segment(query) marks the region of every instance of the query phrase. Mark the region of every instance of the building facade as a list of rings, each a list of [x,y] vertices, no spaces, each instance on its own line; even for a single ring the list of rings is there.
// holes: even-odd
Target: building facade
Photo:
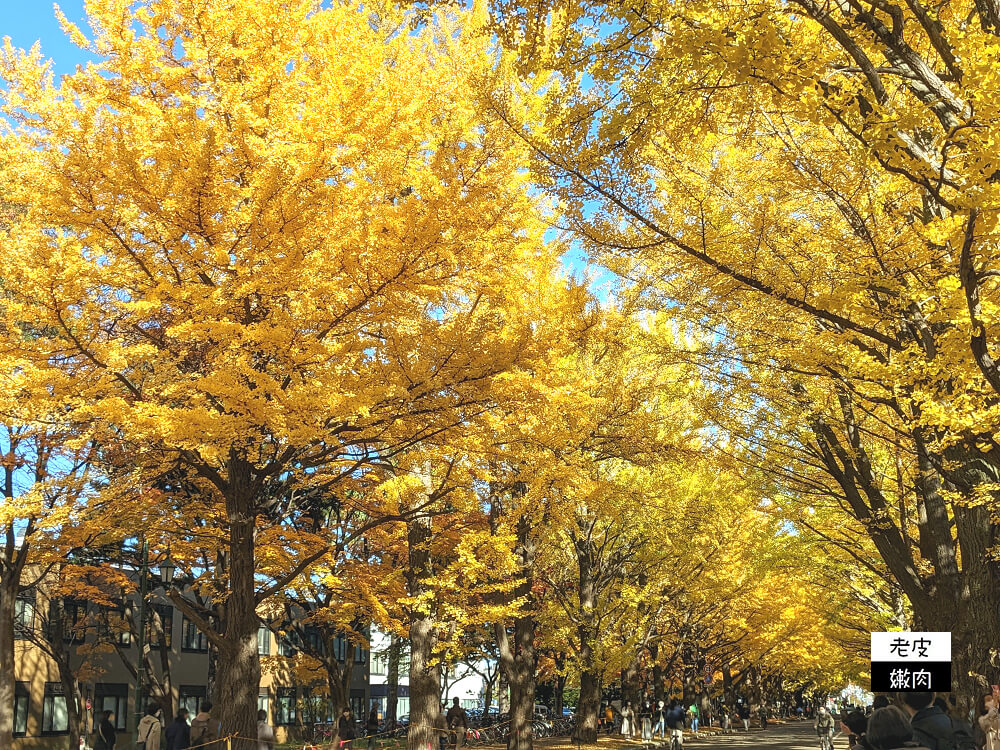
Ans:
[[[14,746],[19,750],[66,749],[70,699],[53,652],[63,655],[73,674],[83,712],[86,742],[91,743],[93,729],[105,710],[112,711],[119,734],[118,746],[130,745],[135,718],[135,664],[138,651],[136,600],[125,596],[119,606],[109,607],[82,600],[48,598],[40,591],[22,595],[16,603]],[[180,706],[189,709],[192,719],[202,701],[213,699],[210,688],[214,657],[207,637],[158,590],[149,595],[145,633],[153,668],[139,702],[141,709],[152,697],[163,706],[165,721],[169,722]],[[334,720],[322,677],[303,685],[303,669],[296,669],[297,646],[289,638],[279,637],[263,624],[258,632],[258,653],[263,667],[257,706],[266,711],[280,741],[309,737],[314,724]],[[346,666],[349,659],[352,667],[349,700],[356,717],[364,716],[369,705],[369,651],[340,636],[320,645]]]

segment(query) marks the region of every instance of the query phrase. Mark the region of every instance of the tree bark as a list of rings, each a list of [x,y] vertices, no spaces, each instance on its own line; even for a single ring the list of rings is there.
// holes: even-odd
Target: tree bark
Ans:
[[[574,542],[578,573],[579,619],[577,627],[577,639],[579,643],[578,664],[581,671],[581,692],[573,738],[577,742],[592,744],[597,742],[598,713],[600,706],[601,674],[595,662],[594,644],[597,637],[597,606],[596,553],[589,534],[581,534]]]
[[[536,624],[534,618],[528,615],[515,619],[513,639],[505,638],[501,646],[502,667],[508,672],[508,680],[510,687],[510,731],[507,744],[508,750],[533,750],[533,722],[536,687],[535,675],[536,665],[534,642]]]
[[[249,486],[250,466],[238,458],[230,462],[230,491],[226,498],[229,531],[228,550],[228,599],[219,606],[221,616],[219,624],[223,637],[218,651],[217,694],[218,718],[221,723],[223,735],[236,735],[243,738],[256,738],[256,714],[261,671],[257,647],[257,633],[260,622],[257,613],[255,576],[256,567],[254,534],[256,522],[255,502]],[[234,750],[251,750],[251,743],[249,739],[233,744]]]
[[[345,658],[345,664],[341,665],[333,656],[329,656],[323,660],[326,674],[330,700],[333,711],[333,729],[334,735],[330,744],[334,747],[338,747],[339,737],[339,725],[338,720],[344,710],[350,707],[350,687],[353,671],[353,658]],[[355,717],[364,721],[365,716]]]
[[[634,711],[638,714],[640,703],[640,695],[641,691],[640,682],[640,674],[639,665],[637,659],[633,657],[632,661],[628,665],[622,673],[621,679],[622,685],[622,699],[624,703],[631,703]]]
[[[509,634],[503,624],[497,624],[495,628],[500,659],[500,670],[506,676],[510,689],[510,731],[507,744],[508,750],[533,750],[532,720],[534,716],[536,656],[534,645],[536,622],[533,616],[533,596],[534,570],[536,546],[530,522],[526,516],[522,516],[517,523],[517,548],[519,557],[520,581],[512,592],[512,597],[525,599],[526,607],[513,621],[513,633]]]
[[[409,690],[410,694],[410,721],[407,743],[408,750],[436,750],[439,742],[438,728],[441,722],[440,686],[441,680],[440,667],[433,658],[436,641],[436,630],[432,612],[421,610],[418,605],[411,608],[409,618],[410,662]],[[433,574],[433,562],[431,552],[432,525],[430,517],[425,516],[409,520],[407,537],[409,554],[408,569],[409,592],[411,597],[418,598],[427,591],[427,583]]]
[[[576,723],[573,740],[581,743],[592,744],[597,743],[598,729],[598,715],[601,699],[601,683],[597,672],[592,670],[580,672],[580,697],[576,715]]]
[[[15,696],[14,647],[15,606],[18,588],[13,572],[4,571],[4,575],[0,583],[0,747],[5,748],[13,747],[13,731]]]
[[[68,649],[62,646],[60,656],[56,659],[61,683],[63,688],[67,713],[67,720],[69,732],[68,743],[68,748],[79,748],[80,740],[84,730],[83,725],[84,715],[82,703],[82,696],[77,678],[71,667]]]
[[[508,714],[510,710],[510,697],[509,682],[505,672],[501,666],[498,678],[498,710],[500,714]]]
[[[484,715],[488,715],[491,707],[493,698],[494,686],[497,678],[495,673],[491,678],[489,675],[489,669],[487,666],[487,679],[484,680]]]
[[[564,672],[565,664],[565,655],[560,653],[555,655],[555,662],[556,670],[554,688],[554,713],[556,718],[561,718],[564,710],[564,692],[567,678]]]
[[[390,636],[390,643],[388,651],[387,680],[387,698],[385,720],[387,727],[393,728],[397,720],[397,711],[399,684],[399,675],[401,644],[399,637],[394,634]]]

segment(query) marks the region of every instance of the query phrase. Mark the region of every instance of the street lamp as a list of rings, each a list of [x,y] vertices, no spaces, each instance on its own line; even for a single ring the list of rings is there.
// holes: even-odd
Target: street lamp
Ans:
[[[168,551],[166,559],[159,564],[160,578],[162,583],[167,586],[172,585],[174,574],[176,567],[170,557]]]
[[[136,684],[134,694],[134,712],[135,716],[133,733],[134,739],[138,743],[138,726],[144,712],[144,708],[141,704],[142,692],[145,674],[146,624],[147,615],[146,604],[148,589],[149,565],[149,548],[148,541],[143,537],[141,552],[139,579],[138,647],[136,667]],[[167,586],[171,585],[176,567],[170,557],[168,552],[166,557],[159,565],[159,575],[161,583]]]

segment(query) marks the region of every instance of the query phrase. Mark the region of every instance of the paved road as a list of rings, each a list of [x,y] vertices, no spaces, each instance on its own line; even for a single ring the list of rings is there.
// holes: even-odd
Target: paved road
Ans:
[[[740,731],[729,735],[719,735],[702,739],[685,741],[685,750],[787,750],[820,750],[819,740],[812,727],[812,721],[794,721],[789,723],[770,725],[765,731],[752,727],[749,734]],[[847,738],[841,734],[834,739],[834,750],[848,750]]]

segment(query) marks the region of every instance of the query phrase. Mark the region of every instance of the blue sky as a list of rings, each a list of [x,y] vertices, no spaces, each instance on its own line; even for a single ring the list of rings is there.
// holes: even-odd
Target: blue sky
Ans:
[[[0,0],[0,38],[9,36],[16,47],[28,49],[37,41],[41,41],[43,55],[54,60],[57,74],[71,73],[76,65],[85,61],[85,53],[70,43],[62,32],[56,19],[53,3],[46,0]],[[59,5],[69,19],[79,24],[84,31],[88,31],[83,10],[83,0],[60,0]]]

